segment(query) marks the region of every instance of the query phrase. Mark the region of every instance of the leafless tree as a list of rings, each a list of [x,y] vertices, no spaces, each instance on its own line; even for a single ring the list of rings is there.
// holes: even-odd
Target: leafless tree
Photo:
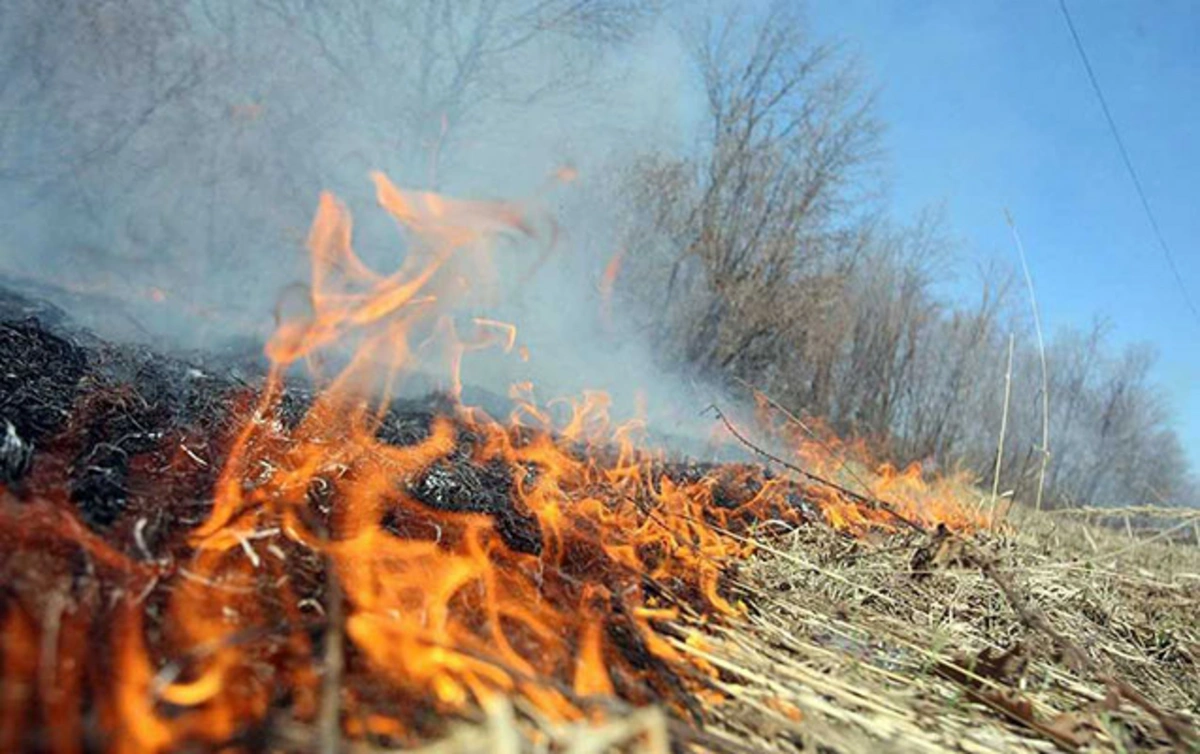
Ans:
[[[707,125],[696,158],[680,160],[660,159],[643,161],[634,181],[636,202],[650,222],[635,225],[629,244],[644,287],[656,291],[657,338],[669,353],[707,372],[724,371],[752,377],[775,365],[782,344],[805,336],[804,311],[830,304],[829,296],[845,278],[845,271],[831,264],[833,249],[859,244],[866,233],[864,224],[850,220],[859,175],[875,154],[877,125],[871,115],[870,98],[860,87],[853,67],[838,57],[833,48],[808,44],[800,18],[780,2],[763,17],[749,18],[736,11],[720,18],[707,18],[692,34],[695,58],[706,95]],[[814,284],[823,277],[829,286]]]

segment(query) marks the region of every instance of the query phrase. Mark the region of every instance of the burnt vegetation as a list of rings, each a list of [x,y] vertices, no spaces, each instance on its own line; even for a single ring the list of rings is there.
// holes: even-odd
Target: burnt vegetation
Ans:
[[[283,444],[314,397],[303,385],[284,392],[275,415],[252,418],[258,381],[140,348],[107,344],[88,335],[28,318],[0,321],[0,343],[9,381],[0,417],[9,433],[4,450],[1,619],[5,622],[6,712],[35,711],[32,720],[6,716],[0,740],[7,749],[50,749],[69,741],[104,749],[115,743],[111,704],[130,668],[95,650],[144,633],[160,687],[197,677],[220,646],[201,645],[182,654],[172,649],[171,636],[183,626],[172,604],[174,591],[197,579],[217,596],[226,577],[204,577],[189,570],[202,555],[187,539],[212,512],[212,495],[238,427],[246,422],[276,423]],[[646,577],[676,555],[670,537],[638,546],[639,569],[614,560],[605,545],[612,534],[585,516],[555,535],[553,555],[544,553],[548,535],[516,490],[536,486],[542,467],[480,456],[484,437],[474,423],[457,419],[458,404],[437,393],[422,400],[397,400],[378,424],[377,438],[398,448],[429,442],[435,421],[454,422],[456,439],[449,451],[398,480],[384,496],[380,529],[406,542],[435,544],[450,555],[481,534],[462,514],[485,515],[502,546],[495,554],[499,580],[517,578],[522,555],[538,562],[537,594],[551,606],[579,604],[602,618],[604,665],[617,698],[637,704],[668,700],[696,723],[705,717],[696,693],[699,676],[647,648],[647,622],[633,622],[634,613],[645,608],[643,590],[654,603],[704,614],[711,587],[728,597],[731,583],[704,585],[685,572]],[[255,616],[222,640],[244,654],[232,694],[264,695],[220,739],[201,728],[182,733],[174,745],[263,747],[304,714],[304,697],[313,691],[294,675],[297,667],[318,664],[331,630],[342,631],[329,606],[335,577],[322,555],[287,538],[276,540],[277,527],[267,554],[259,554],[247,543],[235,553],[249,557]],[[682,485],[712,482],[713,523],[742,530],[760,518],[801,522],[819,514],[802,486],[783,482],[752,466],[721,467],[662,462],[647,480],[672,478]],[[402,721],[407,735],[434,736],[445,724],[432,700],[385,684],[351,645],[345,649],[346,689],[360,715],[373,708]],[[45,695],[14,662],[25,624],[45,633],[49,619],[64,625],[61,650],[72,664],[52,669],[80,692],[53,734]],[[338,466],[310,477],[299,522],[321,538],[335,537],[337,519],[364,502],[344,499],[338,476],[355,476],[353,466]],[[612,705],[616,700],[588,699],[569,689],[573,668],[556,660],[541,678],[517,681],[549,684],[577,705]],[[482,617],[464,619],[478,631],[500,630],[518,651],[532,651],[542,640],[516,619],[490,629]],[[240,482],[249,488],[262,483],[284,459],[265,449],[254,475]],[[472,590],[463,590],[445,608],[469,617],[485,609]],[[569,494],[623,499],[599,477]],[[648,518],[666,516],[646,486],[633,489]],[[787,491],[770,507],[750,509],[769,481]],[[27,299],[0,290],[4,313],[29,311]],[[144,615],[133,629],[118,605],[133,605]],[[169,699],[150,700],[157,713],[171,716]],[[93,673],[112,676],[112,684],[87,681]],[[721,579],[736,573],[732,565],[712,572]],[[250,610],[234,599],[225,610]]]

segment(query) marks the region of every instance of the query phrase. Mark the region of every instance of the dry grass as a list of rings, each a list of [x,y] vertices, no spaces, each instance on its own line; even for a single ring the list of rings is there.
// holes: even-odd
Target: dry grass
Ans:
[[[716,668],[708,722],[699,730],[650,710],[628,710],[601,724],[564,726],[538,720],[531,711],[501,702],[428,752],[665,752],[667,730],[679,750],[724,752],[995,751],[1094,751],[1199,750],[1189,736],[1200,716],[1200,549],[1157,541],[1130,541],[1124,534],[1063,517],[1014,508],[1004,531],[980,534],[965,544],[909,533],[855,539],[821,526],[809,526],[778,535],[738,574],[737,587],[748,611],[740,622],[718,624],[697,620],[681,626],[673,645]],[[1084,664],[1072,663],[1053,639],[1021,616],[998,579],[1047,620],[1052,629],[1085,654]],[[1109,691],[1123,681],[1145,697],[1139,701]],[[986,660],[1012,649],[1001,669]],[[971,557],[990,562],[990,576]]]
[[[987,700],[1004,689],[1009,698],[1027,700],[1040,725],[1080,723],[1069,737],[1098,752],[1179,747],[1150,713],[1126,701],[1113,709],[1101,709],[1108,690],[1099,675],[1104,672],[1135,687],[1157,707],[1187,720],[1193,729],[1200,710],[1200,549],[1167,546],[1155,541],[1133,546],[1123,535],[1016,509],[1010,532],[978,537],[978,549],[1100,672],[1072,670],[1051,638],[1025,624],[996,581],[975,567],[950,561],[924,574],[912,570],[912,559],[923,543],[908,536],[857,543],[816,527],[792,532],[786,555],[764,555],[746,574],[757,585],[750,630],[725,632],[712,649],[767,681],[745,683],[745,696],[780,699],[798,708],[802,722],[787,727],[808,743],[836,751],[894,750],[967,751],[1072,749],[1072,742],[1048,735]],[[1019,644],[1025,668],[1011,677],[952,680],[943,669],[989,650],[996,654]],[[747,734],[759,729],[738,695],[728,719]],[[782,736],[763,738],[759,750],[790,750]]]

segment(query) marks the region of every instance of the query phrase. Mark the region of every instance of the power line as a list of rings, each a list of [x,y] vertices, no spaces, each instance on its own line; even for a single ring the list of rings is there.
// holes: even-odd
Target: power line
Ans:
[[[1130,157],[1082,43],[1066,4],[1066,0],[1059,0],[1059,5],[1091,84],[1100,105],[1125,167],[1140,199],[1142,207],[1162,253],[1173,275],[1178,288],[1194,318],[1200,325],[1200,311],[1190,295],[1177,265],[1172,251],[1166,240],[1149,202],[1141,181]]]

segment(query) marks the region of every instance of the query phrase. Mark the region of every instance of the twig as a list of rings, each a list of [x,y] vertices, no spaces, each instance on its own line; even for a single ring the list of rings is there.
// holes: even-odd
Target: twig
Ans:
[[[924,532],[926,528],[898,513],[894,504],[876,498],[864,496],[836,483],[821,477],[779,457],[755,444],[738,430],[715,404],[711,404],[706,411],[711,410],[726,427],[734,437],[751,450],[762,457],[794,472],[809,480],[829,488],[857,503],[866,505],[876,510],[881,510],[917,532]]]
[[[789,420],[798,426],[815,441],[833,458],[837,458],[839,454],[831,447],[829,443],[797,416],[768,395],[739,377],[734,377],[735,381],[747,388],[756,396],[760,397]],[[847,456],[843,453],[839,464],[838,471],[844,471],[865,490],[868,497],[875,498],[876,494],[873,487],[859,476],[849,464]]]
[[[58,671],[58,656],[60,633],[63,615],[68,607],[67,597],[61,586],[51,592],[46,606],[43,630],[41,641],[39,669],[39,690],[44,699],[52,699],[58,692],[56,688],[56,678]]]
[[[217,638],[205,641],[182,652],[179,657],[168,662],[160,668],[151,680],[149,687],[150,698],[157,702],[165,699],[169,701],[168,690],[187,667],[185,663],[198,661],[212,656],[224,649],[247,644],[258,639],[271,636],[287,630],[292,625],[285,620],[276,623],[251,627],[238,630]]]

